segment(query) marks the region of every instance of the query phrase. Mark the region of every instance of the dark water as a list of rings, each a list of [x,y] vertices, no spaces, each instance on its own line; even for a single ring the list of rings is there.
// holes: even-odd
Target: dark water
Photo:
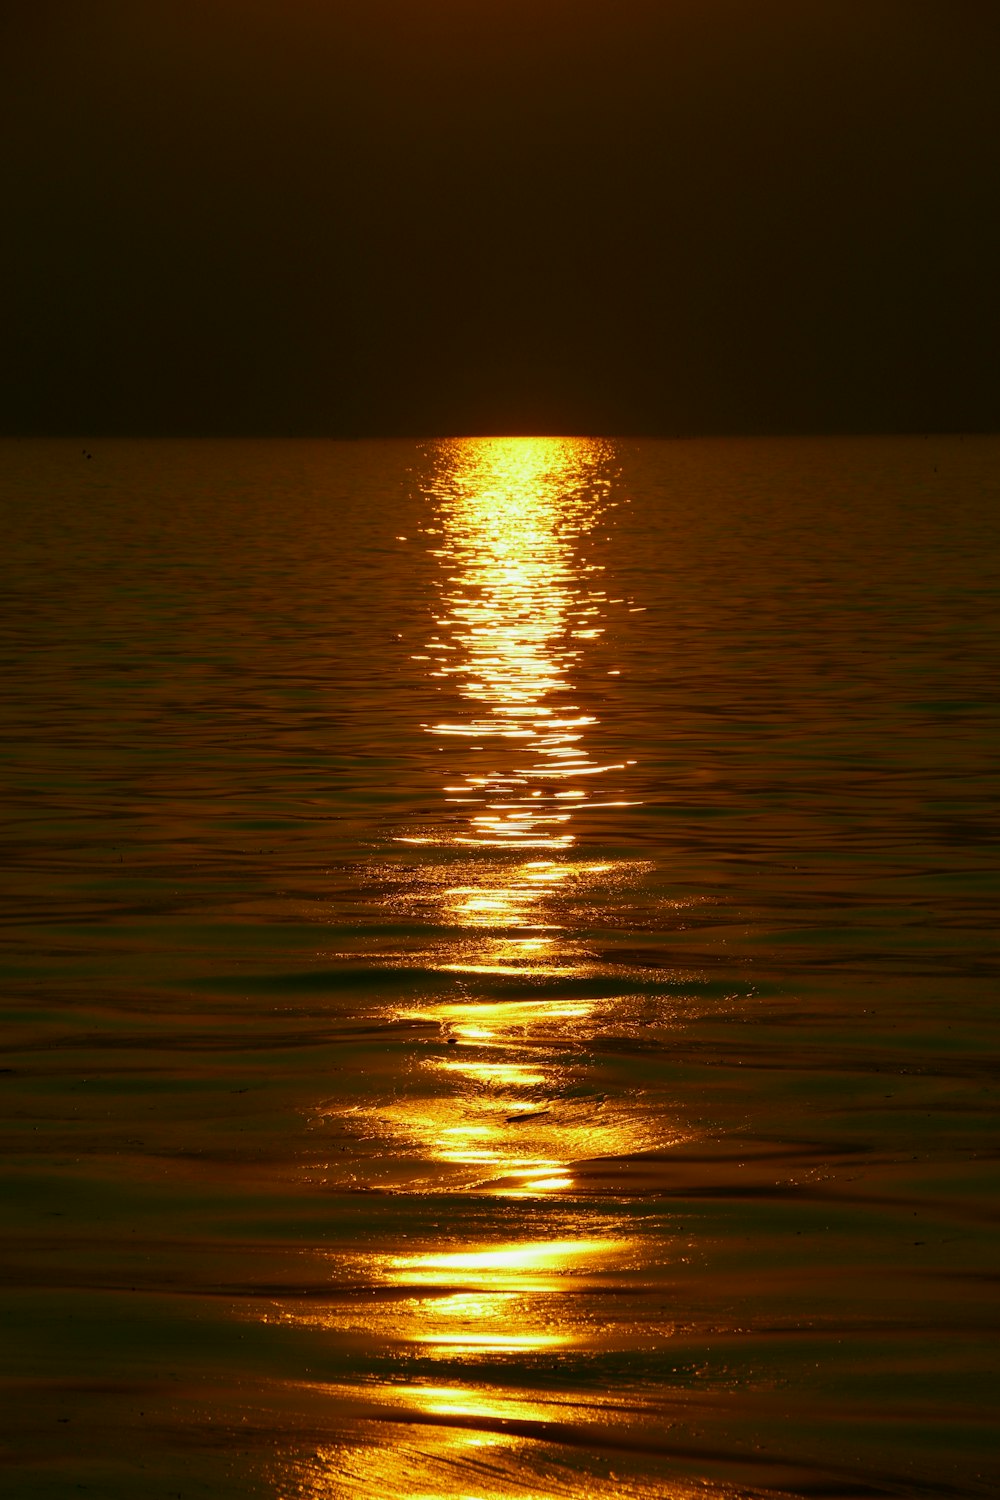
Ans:
[[[1000,1487],[991,1441],[995,1383],[997,732],[1000,440],[935,439],[654,443],[525,440],[410,444],[97,443],[3,444],[4,1061],[3,1488],[13,1496],[425,1500],[733,1496],[994,1496]]]

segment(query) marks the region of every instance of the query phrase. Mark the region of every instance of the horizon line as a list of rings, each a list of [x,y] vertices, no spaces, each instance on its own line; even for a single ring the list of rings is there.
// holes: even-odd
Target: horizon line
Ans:
[[[712,430],[680,432],[646,431],[571,431],[535,430],[376,432],[333,433],[328,432],[164,431],[133,431],[103,430],[0,432],[0,442],[33,441],[209,441],[274,442],[297,441],[320,442],[423,442],[501,439],[536,439],[630,441],[683,441],[718,440],[722,441],[848,439],[907,437],[925,439],[937,437],[1000,437],[1000,425],[995,428],[912,428],[808,430]]]

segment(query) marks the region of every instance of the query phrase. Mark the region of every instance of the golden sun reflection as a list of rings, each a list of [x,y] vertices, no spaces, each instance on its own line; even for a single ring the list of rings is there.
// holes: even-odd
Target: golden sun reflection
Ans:
[[[439,694],[440,708],[421,726],[442,798],[396,838],[412,848],[381,865],[378,889],[408,935],[426,920],[427,938],[387,955],[386,967],[418,969],[417,982],[374,1005],[381,1028],[370,1055],[379,1069],[383,1033],[403,1038],[405,1066],[390,1058],[377,1102],[319,1106],[319,1119],[349,1116],[349,1134],[367,1144],[348,1169],[351,1188],[421,1194],[422,1205],[394,1242],[331,1256],[341,1291],[279,1314],[363,1352],[373,1373],[353,1384],[322,1386],[340,1435],[302,1464],[295,1496],[320,1500],[368,1494],[381,1500],[538,1500],[558,1492],[610,1500],[650,1500],[668,1494],[661,1484],[623,1484],[613,1471],[588,1474],[581,1490],[575,1453],[600,1446],[611,1425],[655,1445],[663,1419],[638,1392],[601,1391],[602,1370],[621,1355],[624,1322],[603,1294],[628,1287],[643,1250],[633,1213],[607,1207],[618,1163],[678,1138],[641,1096],[595,1062],[595,1040],[647,1025],[648,998],[632,991],[622,965],[604,954],[610,907],[649,866],[604,852],[628,844],[615,820],[628,800],[629,767],[600,720],[620,690],[609,628],[613,608],[632,602],[604,592],[600,547],[609,517],[613,446],[591,440],[483,439],[436,444],[424,534],[440,567],[433,633],[409,653],[424,692]],[[603,849],[594,835],[614,823]]]
[[[607,450],[602,443],[560,439],[491,439],[443,445],[436,497],[437,523],[431,530],[442,542],[435,550],[446,576],[436,631],[426,645],[429,673],[469,704],[469,712],[425,725],[428,732],[490,757],[450,779],[444,795],[464,810],[464,827],[452,834],[454,844],[486,848],[569,850],[576,841],[566,801],[587,800],[588,791],[565,783],[624,766],[594,763],[585,742],[597,716],[569,700],[572,674],[588,645],[602,636],[609,597],[599,585],[601,566],[580,560],[576,548],[598,522],[608,486],[601,473]]]
[[[567,1442],[600,1447],[611,1424],[628,1423],[647,1448],[663,1416],[634,1389],[624,1410],[619,1396],[591,1383],[565,1383],[558,1372],[602,1351],[620,1350],[624,1326],[567,1314],[566,1292],[572,1303],[631,1274],[639,1248],[625,1220],[605,1218],[603,1237],[572,1232],[580,1221],[567,1216],[550,1239],[518,1238],[483,1244],[456,1241],[403,1254],[366,1254],[363,1275],[381,1295],[363,1302],[336,1302],[328,1309],[295,1308],[283,1313],[281,1319],[392,1350],[395,1376],[377,1383],[319,1386],[344,1436],[340,1445],[316,1454],[315,1488],[305,1491],[318,1499],[364,1492],[404,1500],[471,1500],[504,1500],[543,1492],[531,1489],[533,1458],[550,1435],[559,1449]],[[620,1488],[612,1474],[584,1492],[612,1500],[665,1495],[660,1486]],[[551,1383],[525,1388],[525,1370],[547,1370]],[[475,1454],[490,1449],[487,1466]],[[558,1493],[585,1493],[560,1487]]]
[[[457,1356],[488,1366],[498,1358],[548,1352],[605,1339],[605,1333],[584,1323],[572,1323],[558,1316],[560,1299],[567,1290],[580,1291],[620,1275],[634,1247],[629,1238],[562,1237],[546,1240],[521,1240],[391,1255],[372,1252],[358,1266],[368,1284],[383,1288],[383,1295],[367,1307],[334,1306],[327,1310],[295,1310],[284,1313],[282,1321],[369,1336],[424,1359],[448,1361]],[[423,1384],[413,1390],[423,1402],[432,1397],[436,1387]],[[462,1400],[481,1399],[468,1390],[461,1391]],[[391,1393],[397,1399],[406,1388],[393,1384]]]
[[[399,832],[400,842],[447,847],[456,877],[428,892],[436,927],[455,930],[434,953],[421,953],[421,962],[473,991],[464,999],[404,1013],[414,1019],[440,1018],[454,1052],[421,1061],[429,1087],[379,1110],[379,1123],[444,1168],[469,1170],[466,1186],[518,1198],[566,1194],[575,1188],[574,1161],[638,1148],[629,1110],[605,1109],[602,1098],[574,1104],[562,1099],[598,1003],[551,993],[603,974],[601,963],[578,934],[581,913],[601,906],[603,894],[639,870],[636,862],[587,859],[578,846],[585,816],[631,804],[610,786],[632,762],[601,752],[599,706],[609,691],[606,666],[596,693],[592,659],[606,633],[612,602],[602,584],[603,566],[595,559],[610,500],[612,447],[592,439],[467,439],[439,444],[428,498],[434,510],[425,529],[440,567],[440,598],[433,633],[412,656],[447,706],[421,727],[442,749],[445,812],[433,825]],[[533,999],[481,1003],[475,994],[514,982],[535,989]]]
[[[565,1240],[515,1243],[508,1245],[493,1245],[483,1249],[425,1254],[395,1258],[389,1263],[394,1271],[405,1271],[408,1280],[429,1280],[433,1282],[450,1279],[463,1273],[470,1273],[475,1277],[487,1273],[509,1273],[518,1277],[529,1276],[546,1269],[556,1269],[565,1272],[579,1259],[609,1254],[625,1247],[626,1241],[571,1239]]]

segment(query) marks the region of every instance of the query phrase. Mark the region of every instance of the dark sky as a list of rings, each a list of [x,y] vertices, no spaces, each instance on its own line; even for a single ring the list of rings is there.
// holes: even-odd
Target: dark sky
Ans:
[[[998,429],[1000,411],[1000,6],[992,0],[79,0],[5,0],[0,28],[3,189],[3,431],[56,433],[373,434],[514,431],[653,433]]]

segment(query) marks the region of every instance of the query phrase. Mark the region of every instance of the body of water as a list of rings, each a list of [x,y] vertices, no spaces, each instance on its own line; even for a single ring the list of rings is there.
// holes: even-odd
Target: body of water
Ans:
[[[406,443],[6,442],[0,448],[6,602],[0,628],[3,795],[3,1426],[0,1490],[33,1500],[348,1500],[722,1500],[726,1497],[985,1497],[997,1494],[995,1222],[1000,439],[935,438],[649,442],[521,438]]]

